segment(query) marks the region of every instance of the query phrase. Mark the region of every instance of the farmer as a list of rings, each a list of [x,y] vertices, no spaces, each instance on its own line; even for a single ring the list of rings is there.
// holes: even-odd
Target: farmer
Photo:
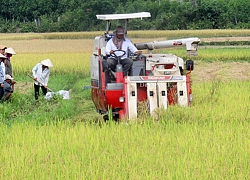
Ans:
[[[12,73],[12,69],[11,60],[10,62],[12,55],[15,55],[16,54],[14,50],[10,47],[6,49],[5,50],[5,55],[7,59],[6,64],[6,69],[5,74],[10,74],[8,75],[13,76]]]
[[[116,29],[114,37],[107,42],[106,49],[106,54],[109,55],[109,58],[107,59],[108,67],[110,67],[112,71],[116,72],[115,71],[115,69],[118,62],[114,57],[110,56],[110,54],[113,54],[115,50],[123,50],[126,52],[124,56],[121,57],[121,61],[120,62],[123,67],[123,72],[124,76],[127,76],[129,71],[131,68],[133,64],[133,60],[129,58],[128,57],[128,49],[133,53],[140,55],[141,53],[132,43],[128,38],[124,37],[125,31],[123,27],[122,26],[118,26]]]
[[[7,49],[7,47],[3,45],[0,45],[0,54],[5,55],[5,49]]]
[[[13,79],[10,75],[6,74],[6,78],[4,82],[4,89],[3,87],[4,92],[4,96],[1,98],[5,101],[8,102],[14,90],[14,84],[13,86],[12,81]]]
[[[43,60],[39,63],[34,66],[32,70],[33,78],[35,80],[34,84],[35,96],[36,101],[38,99],[40,87],[41,87],[44,96],[45,96],[47,92],[47,86],[49,78],[50,72],[50,68],[48,67],[53,67],[53,65],[50,59],[47,59]]]
[[[0,98],[1,100],[4,94],[4,88],[3,90],[4,86],[5,74],[1,65],[0,64]],[[2,62],[6,57],[0,53],[0,63],[2,64],[4,62]]]

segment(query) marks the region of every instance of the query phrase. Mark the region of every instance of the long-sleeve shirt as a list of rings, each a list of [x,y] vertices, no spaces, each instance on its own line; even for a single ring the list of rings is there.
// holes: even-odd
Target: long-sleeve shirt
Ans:
[[[5,81],[6,70],[4,62],[2,62],[4,61],[0,62],[1,68],[3,72],[3,76],[5,77],[3,77]]]
[[[43,64],[39,63],[38,64],[34,66],[32,70],[33,76],[34,78],[38,78],[36,79],[38,80],[34,82],[36,83],[34,84],[42,86],[44,85],[47,86],[49,78],[50,73],[50,69],[48,68],[44,68],[46,69],[42,70],[42,65]],[[41,83],[43,84],[39,84],[37,81],[39,81]]]
[[[4,83],[5,79],[5,73],[2,67],[2,65],[0,67],[0,84]],[[0,64],[4,64],[1,62],[0,62]]]
[[[137,50],[138,52],[138,50],[131,41],[127,38],[126,37],[124,41],[123,41],[121,50],[124,50],[126,53],[120,58],[123,59],[128,57],[128,51],[127,53],[128,49],[133,53],[135,53]],[[118,50],[116,46],[113,42],[112,38],[107,42],[106,47],[106,54],[108,54],[109,55],[111,50],[116,51],[114,50]]]

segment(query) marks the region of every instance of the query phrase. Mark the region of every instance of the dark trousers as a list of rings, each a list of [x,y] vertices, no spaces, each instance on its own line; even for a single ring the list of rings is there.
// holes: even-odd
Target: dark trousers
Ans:
[[[1,100],[4,94],[4,92],[3,87],[0,87],[0,100]]]
[[[45,96],[47,92],[47,89],[43,86],[41,86],[34,84],[35,96],[36,101],[38,99],[40,87],[41,87],[44,97]]]
[[[133,64],[133,60],[129,58],[124,58],[126,59],[121,59],[120,62],[123,68],[124,77],[125,76],[127,76],[129,71],[131,68]],[[116,66],[118,62],[116,59],[112,58],[109,58],[107,59],[108,67],[112,69],[111,70],[115,72],[116,70]]]

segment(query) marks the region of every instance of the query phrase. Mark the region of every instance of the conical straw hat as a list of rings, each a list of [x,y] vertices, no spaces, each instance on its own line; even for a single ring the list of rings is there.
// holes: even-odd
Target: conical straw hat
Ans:
[[[14,48],[8,47],[9,48],[5,49],[5,53],[11,54],[14,55],[16,54],[14,50],[12,49]]]
[[[0,58],[2,58],[7,59],[5,55],[4,57],[4,55],[0,53]]]
[[[52,67],[53,67],[53,65],[51,61],[49,60],[51,59],[46,59],[42,61],[41,60],[41,64],[45,66]]]

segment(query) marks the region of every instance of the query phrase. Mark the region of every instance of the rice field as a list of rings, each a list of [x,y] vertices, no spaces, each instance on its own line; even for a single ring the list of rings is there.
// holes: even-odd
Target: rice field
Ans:
[[[250,29],[225,29],[209,30],[211,29],[203,30],[156,30],[158,31],[153,30],[131,31],[128,28],[128,36],[131,38],[161,38],[166,37],[169,39],[179,38],[190,37],[194,37],[196,36],[200,38],[221,37],[249,37],[250,33]],[[86,32],[73,32],[69,33],[65,32],[47,33],[16,33],[2,34],[2,36],[0,36],[0,40],[2,41],[7,40],[23,40],[46,39],[94,39],[94,37],[100,35],[104,33],[104,31],[88,32],[84,31]],[[111,33],[114,30],[110,30]]]
[[[250,115],[249,76],[250,68],[248,47],[229,47],[225,48],[209,47],[200,47],[199,56],[194,58],[195,62],[195,67],[191,77],[192,81],[193,100],[191,108],[171,107],[166,111],[159,110],[159,119],[157,120],[143,113],[137,121],[116,123],[111,121],[104,124],[101,116],[97,114],[90,98],[90,89],[84,89],[90,82],[90,57],[93,47],[93,41],[88,38],[62,38],[62,34],[56,34],[52,37],[59,38],[43,38],[47,35],[6,34],[0,43],[14,48],[17,54],[13,56],[12,63],[14,75],[17,85],[11,103],[0,103],[0,179],[151,179],[249,179],[250,157],[250,140],[249,123]],[[54,66],[51,70],[49,85],[52,90],[73,89],[69,102],[56,97],[51,102],[40,98],[38,103],[34,99],[32,81],[27,75],[35,64],[46,58],[50,58]],[[159,50],[157,52],[167,52],[187,58],[184,48]],[[207,36],[219,36],[219,31],[209,32]],[[148,41],[152,38],[142,39],[138,36],[132,41]],[[237,36],[240,32],[236,30],[235,34],[228,34],[228,36]],[[67,36],[72,37],[77,35],[73,33]],[[189,35],[189,31],[180,33]],[[96,34],[87,33],[90,37]]]

